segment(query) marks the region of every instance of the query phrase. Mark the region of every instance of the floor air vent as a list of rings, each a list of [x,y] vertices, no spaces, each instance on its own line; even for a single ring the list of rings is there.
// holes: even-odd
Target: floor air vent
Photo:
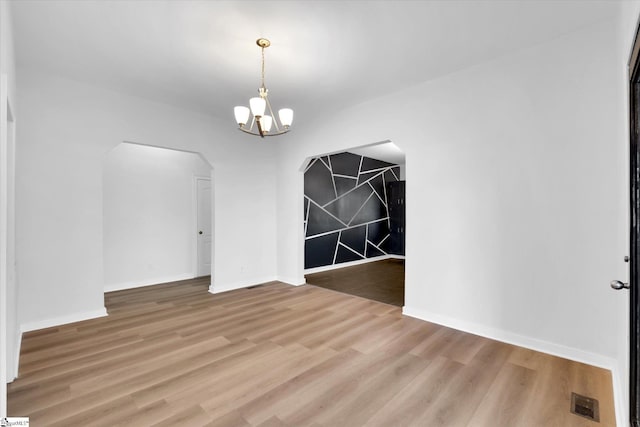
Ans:
[[[580,395],[572,392],[571,399],[571,413],[575,414],[596,422],[599,422],[599,405],[598,400],[585,396]]]
[[[258,288],[264,286],[261,284],[259,285],[255,285],[247,287],[246,289],[253,289]]]

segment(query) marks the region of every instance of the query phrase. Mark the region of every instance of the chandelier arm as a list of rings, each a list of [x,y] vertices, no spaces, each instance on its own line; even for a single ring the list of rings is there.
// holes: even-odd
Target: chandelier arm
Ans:
[[[289,132],[289,130],[282,130],[275,132],[271,132],[264,135],[265,137],[276,136],[284,134]]]
[[[278,132],[268,133],[263,135],[265,136],[262,137],[268,137],[281,135],[289,132],[291,130],[289,129],[285,129],[287,130],[282,130]],[[251,131],[246,128],[240,127],[237,129],[245,133],[256,136],[261,136],[260,134],[254,131]]]
[[[265,135],[264,129],[263,131],[262,124],[260,118],[257,118],[256,121],[259,133],[259,134],[263,139]]]
[[[280,128],[278,125],[278,121],[275,115],[274,114],[270,103],[268,97],[265,97],[267,107],[270,114],[272,118],[272,122],[276,129],[276,132],[280,132],[281,129]]]

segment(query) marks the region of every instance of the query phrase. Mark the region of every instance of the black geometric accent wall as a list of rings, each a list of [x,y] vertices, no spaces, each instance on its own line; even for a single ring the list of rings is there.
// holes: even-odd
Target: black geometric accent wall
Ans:
[[[400,180],[399,166],[389,163],[347,152],[312,159],[304,174],[305,259],[305,268],[311,268],[370,258],[388,254],[390,241],[389,234],[389,218],[386,188],[388,182]]]

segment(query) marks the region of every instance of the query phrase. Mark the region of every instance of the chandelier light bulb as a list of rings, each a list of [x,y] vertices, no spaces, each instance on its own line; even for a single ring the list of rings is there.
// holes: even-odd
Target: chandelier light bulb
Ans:
[[[265,110],[266,106],[266,100],[260,97],[255,97],[250,99],[250,103],[251,113],[252,113],[254,117],[260,117],[264,115]]]
[[[279,110],[279,114],[280,122],[281,123],[283,127],[287,128],[291,126],[293,118],[293,110],[289,108],[284,108]]]
[[[262,127],[265,132],[269,132],[271,130],[272,124],[272,117],[268,115],[265,115],[261,117],[261,121]]]
[[[248,108],[244,106],[236,106],[234,109],[234,113],[236,121],[237,122],[239,126],[245,126],[248,121],[248,117],[249,119],[250,112],[249,108]]]

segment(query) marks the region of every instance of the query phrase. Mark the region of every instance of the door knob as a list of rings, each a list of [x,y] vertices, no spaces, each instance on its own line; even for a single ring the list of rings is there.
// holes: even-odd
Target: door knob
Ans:
[[[199,231],[198,234],[201,235],[203,234],[203,231]]]
[[[627,289],[629,289],[629,284],[618,280],[614,280],[610,282],[611,289],[612,288],[616,290]]]

